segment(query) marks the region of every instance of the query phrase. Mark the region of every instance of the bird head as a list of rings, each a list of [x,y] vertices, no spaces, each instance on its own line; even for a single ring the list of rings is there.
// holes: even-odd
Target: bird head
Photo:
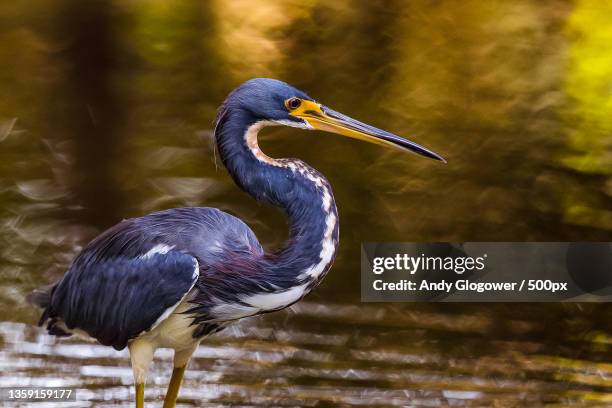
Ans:
[[[226,102],[230,102],[234,106],[248,111],[259,120],[271,121],[277,124],[312,130],[321,130],[376,144],[416,153],[426,157],[445,162],[441,156],[426,148],[416,143],[396,135],[356,120],[338,112],[316,101],[304,92],[278,80],[266,78],[256,78],[245,82],[232,93]]]

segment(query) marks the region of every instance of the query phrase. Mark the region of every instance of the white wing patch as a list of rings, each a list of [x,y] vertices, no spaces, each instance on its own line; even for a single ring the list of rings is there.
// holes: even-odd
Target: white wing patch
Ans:
[[[211,309],[211,314],[220,321],[233,320],[255,315],[261,312],[281,309],[294,303],[306,294],[308,283],[285,290],[276,292],[264,292],[253,295],[245,296],[240,299],[241,303],[223,303],[216,306]]]
[[[166,254],[175,247],[164,244],[158,244],[152,248],[147,252],[141,256],[142,259],[146,259],[152,257],[153,255],[160,254]]]
[[[191,291],[195,285],[199,277],[199,264],[197,259],[193,258],[194,264],[194,270],[192,276],[193,282],[189,289],[185,293],[178,302],[166,309],[156,320],[153,324],[147,331],[148,332],[153,330],[162,322],[168,318],[185,299]],[[168,252],[170,249],[167,250],[164,254]],[[151,252],[150,250],[147,254]],[[169,248],[171,247],[165,246]]]
[[[211,309],[211,314],[215,316],[215,320],[222,321],[227,321],[239,319],[245,317],[255,315],[260,311],[258,309],[253,307],[236,303],[223,303],[215,306]]]
[[[244,297],[240,300],[247,304],[262,311],[269,311],[283,308],[298,301],[306,293],[307,283],[302,285],[293,287],[284,291],[276,292],[261,293]]]

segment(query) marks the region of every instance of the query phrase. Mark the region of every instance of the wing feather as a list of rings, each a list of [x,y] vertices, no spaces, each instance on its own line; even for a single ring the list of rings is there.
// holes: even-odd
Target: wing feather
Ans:
[[[176,251],[171,251],[165,254],[156,254],[149,257],[130,258],[118,257],[91,264],[82,265],[78,270],[73,269],[58,283],[53,292],[48,315],[51,319],[49,325],[53,326],[55,322],[54,318],[59,318],[69,330],[80,329],[103,344],[119,349],[124,348],[129,340],[152,328],[165,313],[179,303],[194,285],[198,277],[198,262],[192,255]]]

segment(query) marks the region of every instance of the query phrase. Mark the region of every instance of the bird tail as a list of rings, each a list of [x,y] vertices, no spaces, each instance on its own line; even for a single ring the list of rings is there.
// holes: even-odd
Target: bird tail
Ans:
[[[34,290],[26,296],[26,301],[30,304],[44,310],[39,320],[38,325],[42,326],[49,316],[49,308],[51,304],[51,299],[55,284],[51,284],[44,287],[40,288]]]
[[[38,326],[42,326],[47,323],[46,328],[49,334],[60,337],[64,337],[71,336],[71,333],[66,331],[64,326],[59,318],[50,316],[51,312],[51,299],[56,283],[34,290],[26,296],[26,301],[31,305],[44,309],[38,323]]]
[[[26,301],[30,304],[37,307],[45,309],[50,305],[51,299],[51,288],[39,288],[41,289],[36,289],[30,293],[26,297]]]

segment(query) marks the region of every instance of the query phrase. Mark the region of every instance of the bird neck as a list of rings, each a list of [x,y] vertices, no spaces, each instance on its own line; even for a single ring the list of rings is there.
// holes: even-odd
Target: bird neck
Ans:
[[[229,111],[221,113],[215,129],[215,137],[221,160],[238,186],[259,201],[267,202],[284,209],[289,219],[290,229],[290,238],[279,250],[264,255],[261,260],[261,265],[270,284],[278,289],[288,289],[302,284],[310,287],[327,273],[335,257],[338,244],[338,215],[331,187],[323,175],[303,162],[292,159],[273,159],[264,154],[260,149],[257,142],[257,134],[263,127],[277,124],[270,121],[259,120],[243,110]]]

